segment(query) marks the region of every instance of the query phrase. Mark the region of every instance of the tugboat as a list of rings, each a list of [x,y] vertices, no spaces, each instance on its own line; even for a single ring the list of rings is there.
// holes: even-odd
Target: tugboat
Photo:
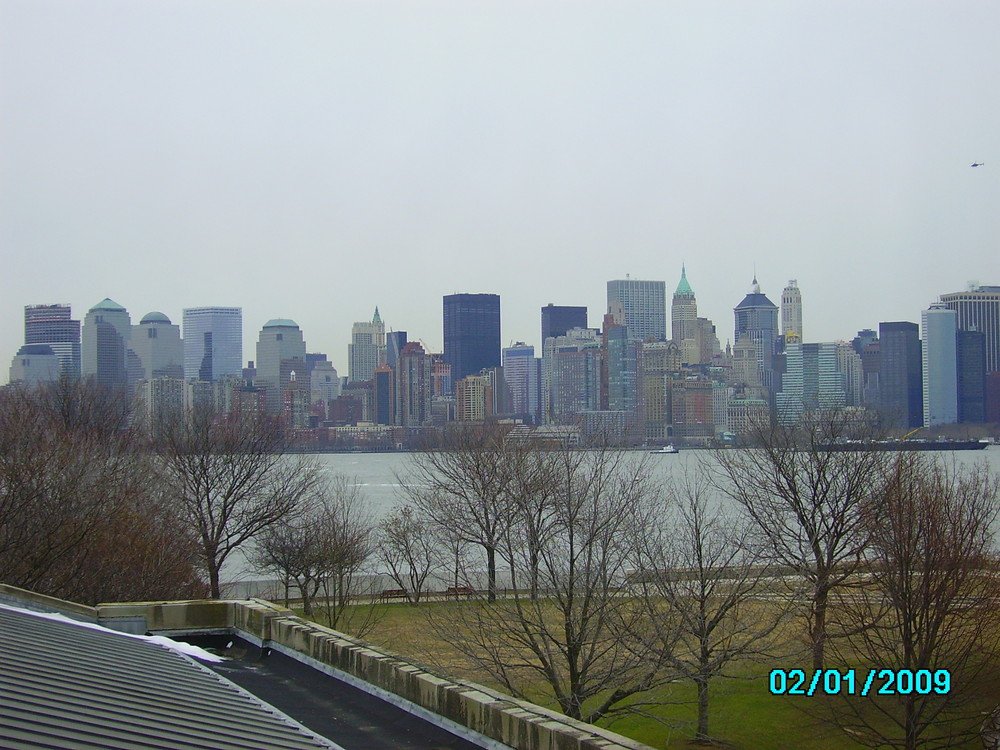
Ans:
[[[673,444],[669,444],[651,452],[654,454],[675,454],[679,453],[679,449],[672,445]]]

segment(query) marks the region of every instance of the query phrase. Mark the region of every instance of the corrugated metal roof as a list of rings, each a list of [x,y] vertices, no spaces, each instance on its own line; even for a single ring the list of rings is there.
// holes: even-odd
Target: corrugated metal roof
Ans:
[[[57,748],[67,750],[98,748],[157,749],[203,748],[210,750],[329,748],[337,746],[318,737],[241,689],[188,658],[154,644],[113,632],[40,617],[28,612],[0,605],[0,746],[7,748]]]

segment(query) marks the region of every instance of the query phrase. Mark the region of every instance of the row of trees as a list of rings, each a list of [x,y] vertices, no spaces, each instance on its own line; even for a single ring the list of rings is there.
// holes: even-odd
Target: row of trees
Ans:
[[[998,507],[997,479],[983,466],[963,469],[918,454],[827,450],[828,444],[854,435],[859,426],[836,415],[797,429],[760,428],[755,449],[724,452],[666,486],[656,483],[643,456],[607,449],[545,450],[508,440],[497,430],[474,429],[452,432],[449,442],[410,457],[401,505],[377,526],[351,482],[326,476],[308,459],[283,454],[283,435],[276,425],[262,418],[192,414],[149,445],[134,435],[115,395],[67,381],[32,390],[7,389],[0,396],[0,581],[84,602],[220,595],[220,569],[236,550],[252,548],[252,562],[298,589],[307,615],[320,603],[336,626],[352,608],[353,582],[366,565],[384,569],[416,604],[433,578],[478,597],[474,602],[433,610],[430,622],[439,634],[514,695],[536,699],[540,683],[565,714],[590,721],[609,720],[662,698],[657,689],[682,678],[697,685],[697,739],[709,740],[711,684],[745,670],[746,661],[773,659],[792,618],[803,617],[804,639],[813,668],[950,669],[953,683],[949,692],[816,701],[856,738],[874,746],[944,747],[973,731],[977,718],[967,698],[997,651],[996,576],[991,534]]]
[[[696,739],[710,740],[709,689],[717,678],[745,674],[748,662],[795,664],[786,636],[801,622],[804,650],[814,669],[951,670],[952,682],[947,693],[851,696],[809,702],[858,740],[873,747],[946,747],[965,740],[978,729],[980,706],[969,701],[998,652],[997,576],[991,536],[998,510],[998,480],[983,464],[963,468],[921,453],[828,450],[830,444],[857,434],[859,425],[829,414],[825,420],[791,430],[761,429],[753,450],[722,451],[665,487],[654,483],[644,457],[609,450],[539,451],[506,441],[498,433],[474,430],[452,436],[455,442],[414,456],[406,481],[406,502],[383,525],[380,546],[393,549],[395,582],[417,595],[430,575],[444,575],[481,596],[473,605],[428,611],[439,635],[514,695],[536,699],[539,683],[567,715],[592,721],[642,709],[648,700],[662,700],[662,685],[679,680],[692,680],[697,691]]]

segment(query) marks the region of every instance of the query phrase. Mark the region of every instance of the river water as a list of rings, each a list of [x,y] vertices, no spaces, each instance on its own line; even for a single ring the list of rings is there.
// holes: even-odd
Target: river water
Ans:
[[[342,475],[359,488],[365,506],[376,520],[388,514],[394,505],[402,499],[401,484],[409,477],[413,453],[333,453],[313,455],[316,462],[329,476]],[[711,450],[683,450],[677,454],[659,454],[636,452],[636,459],[644,458],[654,479],[665,480],[686,472],[699,472],[709,470],[716,465]],[[271,593],[250,582],[257,578],[240,553],[234,553],[223,569],[223,579],[230,582],[246,582],[240,586],[230,586],[230,596],[255,596]],[[990,446],[984,450],[974,451],[933,452],[928,454],[947,461],[954,459],[961,467],[979,462],[986,462],[995,473],[1000,474],[1000,446]]]

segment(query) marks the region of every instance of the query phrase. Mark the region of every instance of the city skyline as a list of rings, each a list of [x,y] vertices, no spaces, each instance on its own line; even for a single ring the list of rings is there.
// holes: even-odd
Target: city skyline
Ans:
[[[427,3],[259,5],[152,1],[122,12],[115,3],[0,0],[0,162],[6,189],[0,193],[0,243],[6,264],[0,287],[0,351],[17,352],[24,305],[70,303],[78,320],[104,296],[122,303],[136,319],[156,310],[179,322],[184,308],[215,304],[243,307],[243,341],[252,343],[265,320],[296,319],[315,351],[327,352],[339,371],[346,374],[350,326],[378,305],[386,324],[441,352],[440,298],[451,293],[494,293],[502,297],[501,344],[538,342],[538,311],[543,305],[586,306],[595,327],[606,310],[605,283],[627,277],[663,281],[674,290],[684,263],[701,315],[716,322],[721,345],[731,340],[730,315],[755,276],[775,303],[789,278],[799,281],[807,341],[836,341],[883,321],[914,321],[939,295],[997,281],[998,173],[991,149],[998,123],[1000,53],[992,39],[1000,8],[981,3],[748,4],[625,3]]]

